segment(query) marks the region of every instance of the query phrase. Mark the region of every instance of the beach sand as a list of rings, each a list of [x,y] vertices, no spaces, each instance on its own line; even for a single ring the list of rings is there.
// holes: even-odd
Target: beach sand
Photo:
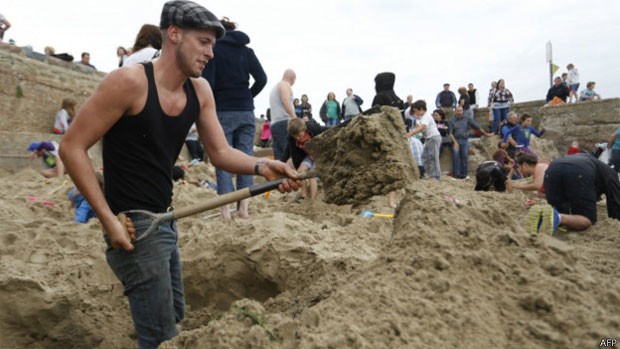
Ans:
[[[490,348],[544,348],[597,347],[603,338],[618,338],[620,325],[620,235],[620,222],[606,218],[606,207],[599,205],[599,222],[587,232],[560,234],[557,238],[529,236],[522,227],[522,218],[527,211],[525,194],[475,193],[473,180],[455,181],[445,177],[440,181],[420,180],[398,192],[399,205],[394,219],[360,217],[362,208],[378,213],[389,213],[385,196],[376,197],[364,206],[326,204],[322,200],[293,203],[298,193],[261,195],[252,199],[250,220],[221,221],[216,210],[178,220],[187,306],[186,319],[180,324],[181,334],[160,347],[164,348],[404,348],[427,347]],[[100,223],[95,219],[84,225],[72,222],[73,213],[66,196],[72,184],[60,178],[46,179],[30,168],[15,173],[0,171],[3,188],[0,200],[0,342],[1,348],[129,348],[137,346],[128,306],[120,284],[106,264]],[[215,182],[213,167],[202,163],[187,170],[187,182],[174,184],[174,204],[178,207],[194,204],[216,195],[214,190],[189,183],[207,179]]]

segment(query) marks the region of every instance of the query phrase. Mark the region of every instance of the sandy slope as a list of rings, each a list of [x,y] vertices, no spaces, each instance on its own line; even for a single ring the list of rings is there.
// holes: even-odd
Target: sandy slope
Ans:
[[[293,204],[294,195],[273,194],[255,198],[251,208],[252,220],[224,223],[217,217],[203,218],[212,212],[179,221],[188,311],[180,336],[162,345],[166,348],[401,348],[440,346],[468,348],[513,347],[549,348],[594,347],[605,337],[617,337],[620,326],[619,242],[620,222],[607,219],[602,206],[599,223],[587,232],[566,234],[553,238],[531,238],[521,227],[520,218],[526,211],[524,194],[473,193],[473,182],[444,179],[440,182],[420,181],[398,197],[402,200],[394,220],[359,217],[361,208],[388,213],[383,196],[362,207],[328,205],[320,201]],[[0,204],[0,348],[122,348],[136,346],[128,308],[121,287],[106,265],[99,223],[95,219],[84,225],[71,222],[72,214],[66,195],[71,184],[59,179],[46,180],[30,169],[13,174],[2,173],[3,189]],[[215,195],[214,191],[188,183],[175,185],[175,206],[195,203]],[[213,180],[213,169],[203,164],[188,169],[188,181]],[[26,199],[29,195],[57,203],[53,206]]]

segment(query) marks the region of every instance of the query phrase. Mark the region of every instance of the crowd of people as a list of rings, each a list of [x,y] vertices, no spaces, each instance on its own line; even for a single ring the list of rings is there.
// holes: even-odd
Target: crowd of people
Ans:
[[[171,211],[175,165],[184,143],[195,162],[208,160],[216,167],[217,191],[220,195],[252,186],[255,175],[268,179],[286,178],[278,189],[282,192],[301,190],[301,198],[315,199],[318,191],[317,180],[299,181],[298,175],[314,168],[314,158],[305,144],[315,136],[362,113],[363,99],[348,88],[344,99],[338,101],[334,92],[328,92],[318,114],[324,126],[317,121],[307,95],[296,98],[292,90],[297,77],[294,69],[286,69],[269,93],[269,105],[260,139],[265,144],[271,143],[274,159],[253,157],[253,150],[256,122],[253,99],[267,86],[267,76],[258,57],[249,46],[250,38],[228,18],[219,19],[202,5],[186,0],[172,0],[163,5],[159,26],[144,24],[130,49],[118,48],[119,69],[108,74],[87,101],[77,109],[75,99],[65,97],[56,117],[54,132],[63,135],[62,144],[46,141],[32,143],[27,149],[32,158],[42,158],[45,177],[70,175],[77,188],[69,196],[76,209],[76,221],[83,222],[96,215],[105,233],[107,261],[125,288],[140,348],[153,348],[178,334],[177,323],[184,319],[185,306],[177,225],[173,222],[160,225],[158,232],[138,241],[151,222],[151,218],[135,210],[145,210],[158,213]],[[480,125],[474,118],[474,112],[483,102],[473,84],[458,88],[458,97],[446,82],[435,100],[435,109],[429,113],[426,101],[408,96],[404,102],[394,91],[395,73],[381,72],[374,79],[376,94],[368,107],[387,106],[399,108],[403,118],[402,140],[407,143],[424,179],[441,180],[440,156],[442,149],[451,149],[453,161],[450,176],[456,180],[467,180],[469,172],[469,151],[472,134],[497,138],[497,150],[491,159],[480,164],[476,171],[476,190],[532,191],[545,198],[549,204],[532,206],[528,213],[528,231],[553,235],[560,225],[581,231],[596,223],[596,204],[600,194],[605,194],[610,218],[620,219],[620,184],[616,170],[620,172],[620,128],[609,137],[608,146],[612,149],[611,166],[579,150],[550,163],[542,163],[530,147],[531,136],[543,137],[545,129],[532,127],[532,116],[511,111],[515,99],[503,79],[493,82],[486,103],[490,110],[490,127]],[[579,86],[578,73],[571,63],[565,88],[555,88],[565,97],[576,102]],[[87,151],[99,139],[103,139],[103,174],[97,173],[92,166]],[[238,217],[249,219],[250,198],[239,202]],[[231,209],[225,206],[220,209],[224,220],[231,220]],[[396,208],[395,193],[389,193],[388,206]],[[90,56],[85,51],[80,63],[90,66]],[[586,95],[595,98],[593,81]],[[125,222],[116,218],[121,212],[128,216]]]
[[[557,105],[566,103],[585,102],[585,101],[600,100],[601,96],[594,90],[597,82],[591,81],[587,82],[586,88],[579,92],[580,80],[578,69],[572,63],[567,65],[568,72],[555,77],[553,81],[553,85],[550,87],[546,96],[546,100],[549,105]]]

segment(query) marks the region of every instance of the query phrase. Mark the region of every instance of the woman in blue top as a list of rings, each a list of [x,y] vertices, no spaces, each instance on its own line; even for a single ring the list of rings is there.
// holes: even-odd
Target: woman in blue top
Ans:
[[[515,130],[517,135],[516,144],[516,152],[521,152],[530,154],[536,156],[534,152],[529,149],[530,141],[532,134],[540,138],[544,134],[545,130],[543,126],[540,130],[536,130],[532,125],[532,117],[528,114],[523,114],[521,117],[521,124],[514,127],[504,135],[502,142],[506,143],[513,132]]]
[[[327,96],[327,100],[322,104],[320,111],[320,115],[326,126],[334,126],[339,124],[341,117],[341,111],[340,104],[336,100],[334,92],[329,92]]]

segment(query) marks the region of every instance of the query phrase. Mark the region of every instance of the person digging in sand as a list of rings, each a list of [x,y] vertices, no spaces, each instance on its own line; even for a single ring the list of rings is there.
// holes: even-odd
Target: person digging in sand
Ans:
[[[163,37],[161,56],[154,61],[116,70],[108,74],[80,110],[72,126],[64,136],[60,154],[73,181],[95,211],[105,233],[107,262],[124,286],[124,294],[128,297],[139,348],[155,348],[164,341],[178,335],[177,323],[184,319],[185,303],[177,226],[174,220],[158,225],[156,234],[151,234],[133,244],[149,228],[152,218],[143,214],[128,214],[128,220],[125,227],[115,215],[126,211],[139,209],[157,213],[165,212],[172,209],[172,168],[178,156],[191,125],[195,122],[201,139],[213,165],[232,173],[261,175],[269,179],[288,177],[279,186],[279,191],[288,192],[299,188],[295,171],[282,162],[256,158],[230,147],[226,140],[216,114],[213,94],[207,81],[201,78],[201,73],[208,61],[212,59],[215,42],[224,35],[224,29],[216,16],[199,4],[189,1],[167,1],[163,7],[160,24]],[[105,194],[100,189],[87,153],[88,149],[103,137],[103,151]]]
[[[312,119],[305,121],[300,118],[296,118],[289,121],[287,130],[289,135],[287,147],[283,156],[280,160],[285,163],[289,158],[292,160],[294,168],[296,168],[300,174],[312,170],[315,166],[313,157],[305,145],[310,139],[329,129],[329,127],[321,126]],[[316,178],[311,178],[307,180],[310,193],[310,199],[315,199],[317,195],[317,182]],[[304,200],[307,196],[307,186],[303,185],[301,189],[301,196]]]
[[[605,193],[608,217],[620,220],[620,183],[614,170],[589,154],[582,153],[560,158],[550,164],[544,175],[544,188],[548,204],[532,206],[528,212],[526,229],[532,234],[539,234],[554,235],[558,227],[562,226],[577,231],[586,230],[597,222],[597,202],[601,195]]]

